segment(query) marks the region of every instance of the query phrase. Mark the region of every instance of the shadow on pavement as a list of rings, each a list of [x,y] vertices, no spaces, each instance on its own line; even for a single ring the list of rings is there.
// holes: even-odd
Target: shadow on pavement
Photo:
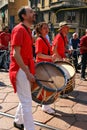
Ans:
[[[87,114],[78,114],[80,113],[72,114],[64,113],[64,112],[56,110],[56,115],[55,113],[54,117],[64,121],[65,122],[66,122],[72,126],[75,127],[80,128],[82,130],[87,130]],[[84,121],[85,125],[83,123]],[[60,116],[59,117],[59,115],[60,115]],[[79,124],[79,122],[80,122],[80,123]]]
[[[87,92],[80,91],[74,90],[70,95],[71,97],[66,98],[70,100],[71,100],[71,101],[85,105],[87,105]]]
[[[87,111],[87,110],[83,110],[79,111],[81,110],[77,111],[76,109],[75,113],[70,114],[72,113],[67,113],[59,110],[55,110],[56,114],[55,112],[55,116],[54,114],[53,117],[57,118],[66,122],[72,126],[79,128],[82,130],[87,130],[87,113],[86,115]],[[85,106],[87,106],[87,92],[80,91],[74,90],[71,94],[70,92],[70,96],[65,100],[70,100],[76,103],[77,104],[81,104]],[[72,105],[72,111],[73,109],[74,105],[73,107]]]

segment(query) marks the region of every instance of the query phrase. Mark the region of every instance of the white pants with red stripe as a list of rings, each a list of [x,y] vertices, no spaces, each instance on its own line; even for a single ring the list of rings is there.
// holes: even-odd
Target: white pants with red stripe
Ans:
[[[31,90],[31,85],[29,81],[29,79],[28,81],[26,75],[24,71],[21,70],[23,69],[19,69],[18,73],[17,74],[16,80],[17,92],[18,97],[20,101],[20,103],[19,103],[15,117],[15,122],[18,124],[24,124],[24,130],[35,130],[34,125],[34,123],[32,113],[32,105]]]

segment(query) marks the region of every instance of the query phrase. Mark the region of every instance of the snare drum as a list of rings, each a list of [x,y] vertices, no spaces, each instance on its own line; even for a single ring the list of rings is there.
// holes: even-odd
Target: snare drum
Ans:
[[[65,74],[61,69],[60,67],[55,67],[57,66],[53,64],[48,62],[41,62],[37,64],[36,67],[36,72],[35,76],[36,80],[36,83],[33,84],[32,88],[31,92],[32,90],[32,99],[36,102],[41,104],[45,104],[45,105],[53,103],[58,97],[59,96],[61,91],[63,91],[64,87],[65,88],[67,81]]]
[[[67,94],[71,92],[72,92],[75,87],[75,70],[74,66],[70,63],[66,61],[59,61],[55,62],[55,65],[60,67],[65,73],[67,78],[67,84],[65,88],[61,93],[62,94]]]

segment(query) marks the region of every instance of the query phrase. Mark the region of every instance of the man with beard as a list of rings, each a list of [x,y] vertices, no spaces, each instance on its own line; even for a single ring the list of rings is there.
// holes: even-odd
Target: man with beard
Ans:
[[[53,41],[53,51],[55,55],[56,53],[58,60],[62,60],[66,58],[66,52],[70,53],[69,52],[68,48],[67,50],[68,41],[67,37],[69,30],[69,26],[66,21],[63,21],[59,23],[59,32],[55,37]]]
[[[33,42],[31,33],[30,28],[30,27],[35,20],[35,14],[31,8],[27,7],[22,7],[20,10],[19,8],[18,15],[21,22],[16,26],[14,28],[12,32],[11,39],[11,49],[10,60],[11,60],[9,73],[11,82],[13,86],[15,94],[17,92],[18,97],[20,102],[18,106],[17,111],[15,116],[14,125],[15,127],[22,130],[22,129],[27,130],[35,130],[34,125],[32,114],[32,106],[31,89],[31,83],[35,82],[34,76],[33,76],[35,72],[34,71],[34,63],[33,59],[32,46]]]

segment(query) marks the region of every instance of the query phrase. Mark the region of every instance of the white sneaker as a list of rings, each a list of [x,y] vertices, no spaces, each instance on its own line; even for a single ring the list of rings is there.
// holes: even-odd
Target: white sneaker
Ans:
[[[70,96],[68,94],[64,94],[59,96],[62,98],[68,98]]]
[[[42,105],[42,109],[44,113],[45,112],[49,114],[54,114],[56,112],[48,105]]]

